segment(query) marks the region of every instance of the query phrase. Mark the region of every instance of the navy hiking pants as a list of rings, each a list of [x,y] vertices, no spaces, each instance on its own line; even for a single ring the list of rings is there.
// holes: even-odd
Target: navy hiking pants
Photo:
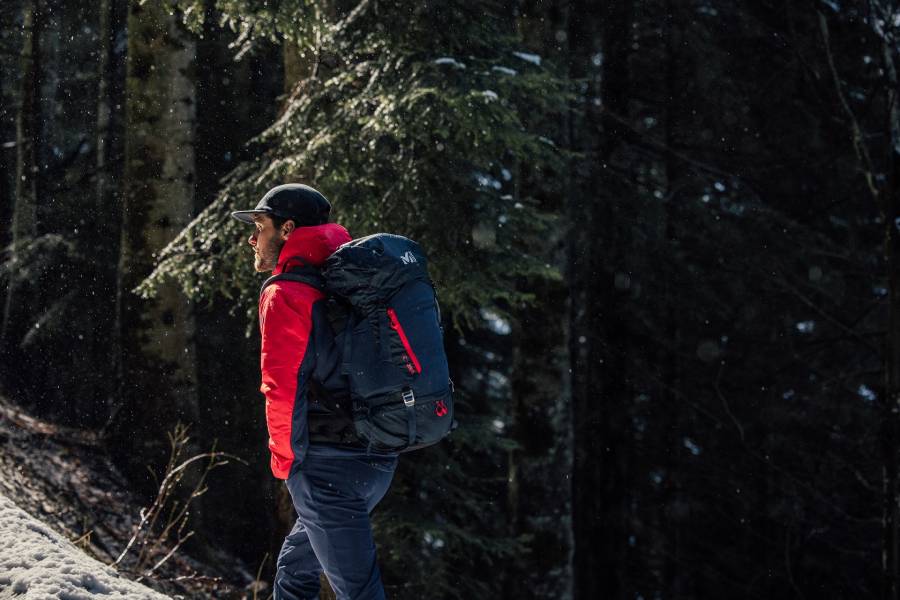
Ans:
[[[324,572],[339,600],[383,600],[385,596],[376,559],[376,550],[368,515],[386,492],[391,482],[397,463],[397,457],[353,456],[325,456],[308,453],[297,472],[285,481],[298,516],[292,531],[285,539],[278,558],[274,587],[274,600],[296,600],[317,599],[320,591],[320,573]]]

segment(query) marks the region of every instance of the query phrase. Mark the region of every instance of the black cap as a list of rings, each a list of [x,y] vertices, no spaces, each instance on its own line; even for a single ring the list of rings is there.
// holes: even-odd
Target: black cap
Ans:
[[[231,213],[232,217],[247,223],[253,224],[253,214],[266,214],[293,220],[296,226],[311,226],[327,223],[331,207],[327,199],[318,191],[308,186],[301,184],[284,184],[269,190],[253,210],[236,211]]]

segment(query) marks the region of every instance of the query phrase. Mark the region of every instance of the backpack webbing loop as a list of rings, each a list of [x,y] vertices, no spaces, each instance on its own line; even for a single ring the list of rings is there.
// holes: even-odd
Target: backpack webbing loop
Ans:
[[[402,393],[404,404],[406,408],[407,424],[408,433],[407,442],[400,451],[404,450],[414,443],[416,434],[415,396],[411,388],[405,388]]]

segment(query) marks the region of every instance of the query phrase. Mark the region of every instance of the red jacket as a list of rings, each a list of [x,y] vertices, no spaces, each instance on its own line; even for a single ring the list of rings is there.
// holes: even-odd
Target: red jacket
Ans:
[[[309,285],[287,281],[275,281],[266,287],[260,296],[259,307],[259,320],[261,335],[261,392],[265,395],[266,417],[269,436],[268,445],[271,452],[271,468],[275,477],[286,480],[302,461],[309,444],[308,419],[308,388],[314,370],[328,366],[321,356],[316,361],[317,353],[324,352],[322,338],[316,333],[328,329],[323,306],[323,293]],[[322,225],[296,228],[282,247],[273,275],[277,275],[296,265],[318,266],[342,244],[352,239],[346,229],[338,224],[330,223]]]

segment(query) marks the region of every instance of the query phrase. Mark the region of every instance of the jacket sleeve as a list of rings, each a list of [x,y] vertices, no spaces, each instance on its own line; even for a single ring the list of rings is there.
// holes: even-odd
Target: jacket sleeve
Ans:
[[[305,411],[306,406],[294,406],[298,402],[305,402],[305,393],[298,394],[298,385],[306,385],[300,381],[299,372],[307,352],[312,324],[311,313],[311,303],[307,306],[303,299],[291,298],[275,283],[266,288],[260,300],[259,310],[261,337],[261,366],[262,382],[259,390],[265,395],[265,411],[269,437],[268,446],[272,454],[271,464],[273,473],[278,478],[287,478],[295,456],[292,446],[292,429],[297,426],[294,416],[296,411]]]

